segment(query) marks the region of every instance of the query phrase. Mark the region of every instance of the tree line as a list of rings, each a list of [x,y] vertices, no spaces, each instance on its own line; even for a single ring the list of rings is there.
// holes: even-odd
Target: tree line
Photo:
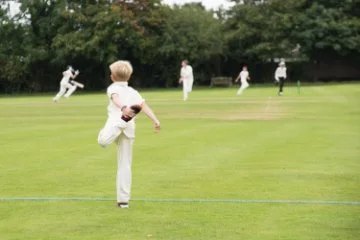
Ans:
[[[228,0],[234,3],[233,7],[227,10],[223,9],[208,10],[199,3],[193,3],[171,7],[158,0],[18,0],[20,11],[14,15],[10,15],[10,9],[5,2],[0,10],[0,92],[27,91],[49,91],[57,88],[63,71],[69,64],[80,70],[79,79],[87,85],[87,89],[104,89],[109,83],[109,74],[108,65],[118,59],[128,59],[133,63],[135,72],[132,79],[132,84],[141,87],[171,87],[177,85],[181,60],[188,59],[194,68],[195,84],[201,85],[208,84],[212,76],[235,76],[243,64],[247,64],[254,73],[258,81],[271,81],[271,72],[278,58],[286,58],[292,66],[293,74],[301,76],[302,72],[311,72],[309,78],[319,78],[311,70],[329,62],[350,65],[359,62],[360,42],[360,0]],[[348,70],[357,74],[357,68]]]

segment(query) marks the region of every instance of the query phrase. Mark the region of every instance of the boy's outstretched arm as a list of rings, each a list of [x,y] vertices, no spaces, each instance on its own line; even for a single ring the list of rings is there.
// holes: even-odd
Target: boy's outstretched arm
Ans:
[[[154,127],[155,131],[159,131],[160,129],[160,123],[156,116],[152,110],[147,104],[145,101],[142,106],[142,110],[153,122],[154,123]]]

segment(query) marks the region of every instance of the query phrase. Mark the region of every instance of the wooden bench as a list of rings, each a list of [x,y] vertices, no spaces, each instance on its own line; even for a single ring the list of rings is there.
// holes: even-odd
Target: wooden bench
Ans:
[[[215,86],[216,85],[224,85],[230,87],[233,85],[232,78],[230,77],[225,77],[222,76],[218,77],[212,77],[211,80],[211,87]]]

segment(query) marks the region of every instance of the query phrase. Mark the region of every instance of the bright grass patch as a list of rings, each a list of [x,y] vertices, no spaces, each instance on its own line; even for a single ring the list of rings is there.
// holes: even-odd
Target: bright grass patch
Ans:
[[[273,200],[335,201],[360,202],[360,84],[304,86],[299,96],[295,87],[286,88],[284,97],[277,97],[275,88],[250,87],[240,96],[235,96],[236,88],[204,89],[193,91],[188,102],[183,102],[181,90],[159,91],[147,91],[141,92],[157,114],[162,124],[162,133],[153,134],[151,122],[141,113],[137,120],[137,136],[134,147],[132,197],[149,201],[132,201],[129,209],[117,209],[114,201],[56,201],[0,200],[0,240],[31,239],[79,239],[128,239],[132,240],[143,239],[238,239],[355,240],[360,236],[360,205],[270,203]],[[62,99],[57,105],[51,101],[52,96],[25,96],[0,98],[0,166],[0,197],[20,197],[100,198],[113,199],[115,195],[116,146],[103,149],[98,146],[96,140],[98,132],[105,122],[107,101],[105,93],[82,95],[75,94],[68,100]],[[201,202],[151,201],[156,199],[229,200],[266,200],[258,203],[232,202]]]

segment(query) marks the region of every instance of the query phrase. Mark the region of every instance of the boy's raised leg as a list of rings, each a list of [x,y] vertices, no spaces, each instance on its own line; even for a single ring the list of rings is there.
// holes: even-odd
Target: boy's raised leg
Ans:
[[[124,129],[126,126],[126,122],[120,120],[116,122],[110,121],[109,121],[105,124],[104,128],[100,130],[98,137],[98,142],[100,146],[105,148],[106,147],[111,144],[120,136],[122,129]]]

